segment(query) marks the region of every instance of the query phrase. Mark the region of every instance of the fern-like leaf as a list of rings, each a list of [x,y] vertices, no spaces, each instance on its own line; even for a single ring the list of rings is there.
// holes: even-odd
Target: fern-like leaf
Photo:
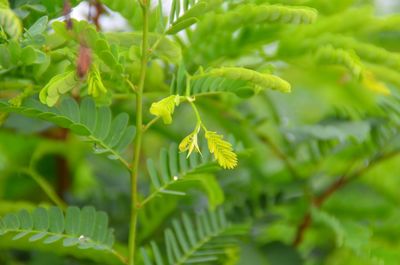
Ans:
[[[110,44],[103,33],[97,32],[96,28],[91,24],[84,20],[76,21],[75,19],[73,22],[74,26],[72,30],[68,30],[63,22],[57,22],[52,23],[52,27],[56,35],[67,43],[71,41],[80,44],[82,43],[92,50],[103,63],[107,66],[107,70],[115,73],[119,75],[123,73],[124,69],[122,65],[122,58],[120,55],[119,50],[117,45]]]
[[[208,142],[208,147],[211,153],[214,154],[215,158],[220,166],[226,169],[232,169],[236,167],[237,165],[237,156],[234,152],[231,144],[223,139],[223,136],[211,131],[206,131],[205,136]]]
[[[166,32],[168,34],[175,34],[179,32],[184,29],[185,29],[198,22],[201,16],[203,16],[210,11],[212,11],[215,6],[220,4],[221,0],[213,1],[187,1],[182,5],[180,5],[180,0],[173,0],[171,4],[170,14],[169,18],[169,22],[171,25]],[[179,14],[184,13],[181,15]]]
[[[342,49],[336,49],[329,45],[321,47],[317,50],[316,54],[316,58],[318,62],[326,64],[333,64],[344,65],[351,73],[356,79],[360,79],[364,68],[360,60],[357,55],[353,52]]]
[[[398,53],[389,51],[383,48],[377,46],[373,44],[362,42],[354,38],[333,34],[325,34],[310,41],[306,41],[301,45],[295,44],[299,47],[303,47],[298,49],[295,48],[291,50],[299,54],[304,53],[305,50],[312,49],[326,45],[330,45],[337,48],[348,50],[354,50],[356,54],[360,57],[362,61],[367,61],[367,62],[380,64],[398,70],[400,69],[400,54]],[[282,49],[287,49],[283,44]],[[283,53],[286,51],[282,51]]]
[[[231,67],[224,67],[226,68],[212,69],[205,75],[217,77],[222,77],[233,80],[242,80],[247,82],[255,86],[262,88],[268,88],[286,93],[290,92],[291,88],[289,83],[285,81],[278,77],[268,74],[259,73],[259,72],[248,69],[243,68]]]
[[[187,214],[183,214],[181,220],[173,220],[172,224],[172,228],[166,228],[164,235],[164,242],[167,254],[166,262],[162,257],[160,249],[155,242],[151,242],[149,250],[153,254],[151,259],[148,251],[144,248],[141,249],[142,257],[144,264],[149,265],[160,265],[164,264],[177,265],[194,263],[196,264],[213,262],[217,261],[226,254],[225,250],[236,246],[235,236],[241,235],[247,233],[247,226],[237,226],[233,225],[228,222],[222,209],[212,212],[204,212],[196,216],[193,222]]]
[[[268,23],[297,24],[308,24],[313,23],[316,21],[318,13],[315,9],[307,7],[295,6],[273,5],[267,5],[243,4],[237,6],[235,9],[219,14],[209,16],[205,24],[200,27],[215,25],[214,26],[221,29],[229,29],[234,30],[234,29],[255,23],[259,24]],[[201,27],[200,30],[204,30]]]
[[[145,204],[161,194],[178,195],[186,195],[183,192],[169,189],[174,185],[187,181],[198,181],[198,177],[204,176],[219,169],[216,165],[211,153],[207,150],[207,144],[205,141],[201,143],[203,152],[202,155],[196,152],[191,154],[191,155],[187,160],[187,156],[184,152],[179,152],[179,148],[176,144],[172,144],[169,149],[162,149],[160,153],[159,166],[157,167],[153,160],[149,159],[147,162],[147,166],[153,190],[144,201]],[[237,143],[234,139],[228,139],[234,143],[235,151],[239,152],[243,150],[241,143]],[[205,185],[205,190],[213,187]]]
[[[189,95],[198,95],[212,93],[218,93],[231,92],[242,97],[247,97],[253,95],[262,89],[272,89],[287,93],[291,92],[291,87],[288,82],[274,75],[263,73],[248,69],[239,67],[224,67],[220,68],[213,68],[205,72],[200,71],[189,78],[191,79]],[[183,90],[186,88],[186,71],[183,65],[178,70],[176,85],[171,86],[171,93],[182,95],[187,92]]]
[[[85,140],[94,143],[94,152],[100,154],[107,153],[110,159],[117,159],[122,162],[125,166],[130,167],[121,154],[131,142],[135,134],[136,129],[133,125],[128,126],[129,115],[125,113],[121,113],[113,119],[112,118],[110,107],[102,107],[98,108],[90,97],[83,99],[79,107],[77,102],[71,98],[65,98],[58,107],[51,108],[42,104],[34,99],[29,99],[20,106],[14,106],[5,101],[0,101],[0,109],[1,111],[18,113],[25,116],[42,119],[53,123],[61,127],[70,129],[74,133],[85,138]]]
[[[23,249],[29,248],[32,249],[45,249],[43,246],[51,247],[51,251],[63,254],[69,254],[77,256],[84,256],[94,260],[98,260],[96,254],[104,257],[109,256],[104,262],[111,261],[115,262],[115,255],[117,254],[113,249],[114,239],[113,230],[108,227],[108,217],[106,213],[96,210],[92,207],[87,206],[81,209],[74,207],[68,207],[65,216],[60,208],[56,207],[44,208],[35,208],[31,213],[26,210],[22,210],[15,214],[11,213],[6,215],[0,219],[0,241],[4,236],[9,239],[10,246]],[[14,243],[13,241],[20,242],[20,245]]]
[[[140,224],[144,224],[138,232],[138,242],[142,242],[152,236],[172,214],[177,208],[178,202],[179,197],[174,197],[170,196],[167,200],[163,199],[159,199],[153,200],[147,204],[141,210],[138,215],[138,220]]]
[[[160,34],[154,33],[149,33],[149,47],[156,47],[152,50],[152,54],[162,59],[172,63],[178,64],[182,59],[182,53],[181,48],[179,44],[168,38]],[[137,32],[111,32],[103,34],[110,44],[111,45],[116,44],[125,49],[131,48],[133,46],[140,46],[142,39],[142,34]]]

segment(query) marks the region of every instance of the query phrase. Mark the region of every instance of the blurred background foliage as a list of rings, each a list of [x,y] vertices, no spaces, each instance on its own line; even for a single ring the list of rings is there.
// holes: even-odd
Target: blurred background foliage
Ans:
[[[399,130],[400,120],[400,46],[400,5],[395,1],[387,8],[388,2],[367,0],[233,0],[229,1],[215,1],[213,10],[201,16],[197,25],[162,41],[152,62],[148,66],[148,76],[145,82],[145,121],[153,119],[148,110],[151,103],[169,95],[169,84],[182,59],[189,73],[194,74],[200,65],[205,69],[223,66],[238,66],[276,75],[288,81],[292,87],[290,95],[270,90],[256,91],[255,96],[245,99],[229,93],[197,98],[196,103],[206,125],[230,137],[238,145],[239,165],[236,170],[222,171],[210,170],[198,177],[200,181],[178,185],[175,190],[185,191],[186,196],[163,195],[153,200],[139,218],[138,243],[143,247],[152,240],[161,241],[166,227],[183,212],[193,213],[210,208],[222,208],[233,223],[246,224],[248,230],[218,264],[319,265],[400,264],[400,192]],[[2,124],[0,132],[0,215],[41,206],[48,207],[53,203],[26,169],[34,170],[69,205],[91,205],[108,213],[111,227],[115,228],[117,242],[127,242],[130,204],[129,174],[121,163],[93,153],[94,145],[81,141],[80,137],[51,123],[8,112],[1,112]],[[4,99],[24,100],[37,94],[53,76],[75,67],[80,37],[86,34],[77,30],[77,39],[65,37],[56,25],[63,12],[63,1],[11,0],[10,7],[24,28],[23,32],[8,32],[4,27],[0,32],[0,96]],[[107,93],[96,100],[98,105],[109,105],[114,115],[124,111],[134,117],[134,97],[124,79],[138,83],[140,34],[126,35],[115,31],[102,34],[113,58],[96,55]],[[175,111],[173,124],[167,126],[159,122],[152,127],[145,136],[139,188],[145,195],[151,188],[145,160],[152,157],[157,165],[160,149],[181,141],[194,127],[194,118],[189,106],[182,105]],[[0,236],[0,264],[14,265],[73,264],[96,264],[96,262],[8,244],[9,239]],[[250,5],[277,4],[315,8],[319,12],[316,22],[309,25],[295,23],[293,17],[280,17],[271,23],[261,15],[255,16]],[[110,26],[109,16],[118,16],[123,31],[141,31],[141,15],[133,1],[105,1],[101,2],[108,7],[100,17],[99,30]],[[158,32],[155,8],[150,26],[152,32]],[[43,25],[31,26],[44,16],[48,16]],[[20,43],[9,37],[14,34],[21,35]],[[84,84],[79,95],[84,96],[89,93]],[[85,12],[84,2],[74,13]],[[132,155],[129,148],[123,155],[129,159]],[[24,52],[12,46],[33,50]],[[70,1],[74,8],[81,1]],[[90,9],[95,12],[95,0]]]

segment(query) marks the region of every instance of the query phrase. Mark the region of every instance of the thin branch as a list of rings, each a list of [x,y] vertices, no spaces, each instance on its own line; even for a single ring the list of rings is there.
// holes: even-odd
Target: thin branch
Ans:
[[[257,132],[257,136],[261,141],[267,145],[268,145],[275,155],[277,157],[282,161],[287,169],[290,173],[294,179],[298,180],[302,178],[301,177],[299,173],[297,172],[295,168],[292,164],[287,156],[280,150],[278,146],[277,146],[265,135],[261,133]]]
[[[142,208],[148,203],[163,193],[164,190],[166,193],[166,189],[170,186],[174,184],[178,181],[178,179],[174,179],[166,183],[161,187],[157,189],[154,191],[141,202],[139,203],[138,207],[141,208]],[[178,193],[179,192],[174,192],[174,194],[178,195]],[[183,194],[179,194],[180,195],[185,195],[185,193],[181,193]]]
[[[137,89],[138,90],[136,86],[127,78],[124,79],[131,89],[134,94],[137,94],[138,93]]]
[[[292,244],[295,248],[296,247],[303,241],[303,239],[305,232],[311,224],[312,222],[311,213],[309,212],[307,212],[302,221],[299,225],[296,233],[295,238]]]
[[[149,16],[150,0],[142,0],[138,2],[141,4],[143,16],[143,28],[141,64],[139,82],[136,99],[136,128],[137,132],[134,141],[134,160],[132,164],[131,171],[131,207],[129,232],[128,265],[135,265],[136,237],[138,206],[138,184],[140,155],[142,147],[143,125],[143,93],[146,75],[147,65],[149,57],[148,52]]]
[[[117,93],[112,95],[113,99],[120,100],[126,100],[131,98],[135,96],[135,94],[125,93]]]
[[[114,249],[111,249],[111,253],[123,263],[123,264],[128,265],[128,261],[127,258],[120,253]]]
[[[39,173],[32,169],[26,168],[20,170],[21,172],[26,174],[30,176],[36,182],[49,198],[52,202],[64,211],[66,210],[67,206],[65,202],[59,197],[52,187],[47,181],[44,177],[42,177]]]
[[[143,132],[145,132],[155,123],[160,119],[160,116],[158,116],[154,118],[146,124],[143,128]]]
[[[312,202],[313,206],[319,208],[329,197],[352,181],[353,181],[360,177],[371,169],[378,164],[394,157],[400,154],[400,150],[395,150],[382,155],[379,155],[368,164],[355,171],[354,173],[348,174],[343,175],[326,188],[322,193],[314,198]],[[302,243],[305,233],[312,223],[312,219],[310,211],[308,211],[303,218],[302,222],[298,226],[294,241],[293,240],[292,246],[296,247]]]

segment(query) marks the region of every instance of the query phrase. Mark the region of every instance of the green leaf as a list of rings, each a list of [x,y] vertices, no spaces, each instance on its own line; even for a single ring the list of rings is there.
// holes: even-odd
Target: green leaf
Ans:
[[[71,31],[66,30],[65,23],[57,21],[52,24],[56,36],[60,38],[65,42],[68,42],[72,41],[78,44],[84,44],[92,51],[96,54],[96,55],[107,67],[106,71],[113,72],[119,75],[123,72],[124,68],[122,66],[120,61],[121,57],[117,47],[108,42],[105,36],[101,33],[96,30],[95,26],[91,24],[84,20],[76,21],[78,20],[73,20],[73,24],[74,26]],[[96,76],[97,80],[100,76]]]
[[[111,111],[109,108],[105,107],[100,107],[97,112],[98,122],[96,122],[96,127],[94,131],[94,134],[99,136],[99,139],[104,140],[105,138],[108,134],[111,127],[112,116]]]
[[[180,152],[184,152],[188,151],[187,157],[189,157],[193,151],[197,152],[201,154],[200,147],[199,149],[198,142],[198,134],[200,130],[200,126],[199,125],[197,125],[193,132],[188,135],[180,142],[179,146],[179,150]]]
[[[44,250],[66,255],[72,255],[78,257],[84,257],[107,264],[116,264],[115,250],[112,249],[113,241],[112,230],[108,228],[107,215],[103,212],[96,212],[93,207],[86,207],[81,210],[76,207],[68,207],[66,213],[66,217],[63,216],[62,210],[56,207],[51,207],[48,209],[38,207],[31,213],[25,210],[20,211],[18,215],[12,214],[8,214],[0,219],[1,227],[0,245],[2,248],[7,247],[18,249],[33,249]],[[95,231],[92,236],[90,231],[95,227]],[[107,241],[110,237],[111,241]]]
[[[64,98],[66,99],[62,100],[59,108],[60,113],[64,115],[66,117],[71,120],[75,123],[79,123],[80,121],[79,105],[78,104],[74,99],[70,98]]]
[[[23,232],[16,234],[12,239],[13,241],[16,240],[20,239],[24,237],[30,233],[28,232]]]
[[[324,64],[333,64],[342,65],[348,69],[353,76],[357,79],[361,79],[362,72],[364,71],[364,67],[361,63],[360,59],[355,53],[350,50],[336,49],[329,45],[318,48],[315,55],[317,62]]]
[[[140,251],[142,255],[143,259],[144,265],[152,265],[152,263],[145,249],[143,248],[141,248]]]
[[[49,218],[47,210],[43,208],[36,208],[32,214],[33,217],[34,229],[41,231],[47,231],[49,228]]]
[[[126,113],[119,113],[114,119],[111,125],[111,129],[107,137],[104,141],[107,144],[111,147],[115,147],[119,142],[127,127],[129,119],[129,115]]]
[[[28,239],[30,240],[28,241],[33,242],[43,239],[47,234],[46,232],[41,232],[36,234],[35,234]]]
[[[129,125],[124,131],[121,138],[120,137],[119,143],[115,146],[115,150],[120,153],[124,151],[130,143],[132,143],[136,133],[136,127],[132,125]]]
[[[200,68],[198,72],[192,76],[187,76],[185,68],[183,64],[181,64],[178,70],[177,84],[171,87],[171,93],[180,95],[187,94],[185,90],[189,78],[190,86],[189,95],[205,95],[209,94],[230,92],[242,97],[248,97],[253,95],[264,89],[271,89],[286,93],[291,92],[291,87],[288,82],[274,75],[263,73],[248,69],[239,67],[232,67],[212,68],[205,72]]]
[[[24,37],[26,38],[31,37],[38,35],[43,34],[47,28],[48,21],[48,17],[46,16],[44,16],[40,18],[24,33]]]
[[[55,233],[62,233],[64,230],[64,217],[63,213],[61,209],[57,207],[50,207],[49,211],[48,209],[49,219],[50,226],[49,227],[49,231]]]
[[[51,244],[61,239],[62,239],[62,235],[52,235],[54,236],[50,236],[46,238],[43,242],[45,244]]]
[[[219,260],[223,258],[226,253],[226,250],[232,247],[222,242],[218,242],[220,238],[233,240],[235,235],[243,234],[247,232],[247,226],[233,228],[232,224],[222,221],[225,219],[224,214],[221,209],[215,212],[202,213],[195,216],[195,222],[191,221],[185,213],[181,220],[172,220],[173,229],[167,228],[164,233],[164,241],[166,252],[166,256],[167,264],[177,264],[199,263]],[[161,257],[158,246],[152,241],[151,245],[155,260],[157,265],[164,263]],[[203,231],[198,237],[194,237],[195,231]],[[144,259],[150,259],[147,255]],[[214,224],[212,229],[209,225]],[[208,228],[204,229],[205,224]]]
[[[166,34],[171,35],[173,35],[185,29],[198,22],[199,21],[197,18],[193,18],[193,17],[178,22],[172,25],[166,32]]]
[[[154,33],[149,33],[149,47],[153,47],[157,43],[153,53],[156,57],[160,58],[169,62],[177,64],[181,62],[182,58],[182,51],[180,45],[174,41],[160,34]],[[110,44],[115,44],[120,45],[121,48],[128,49],[133,46],[140,47],[142,39],[142,34],[135,32],[125,32],[117,33],[113,32],[111,33],[105,33],[106,38]]]
[[[149,244],[151,244],[152,250],[155,258],[156,264],[157,265],[162,265],[164,264],[162,260],[162,257],[160,251],[157,246],[155,242],[153,241]]]
[[[106,95],[107,91],[107,90],[103,83],[100,73],[100,72],[96,65],[92,65],[88,77],[88,95],[90,95],[94,97],[95,98],[101,98],[101,97]]]
[[[96,215],[94,228],[93,237],[96,241],[103,243],[105,243],[107,239],[107,235],[108,231],[107,232],[108,222],[108,217],[106,213],[104,212],[97,212]]]
[[[311,214],[314,221],[318,223],[322,224],[328,227],[335,233],[337,247],[345,246],[353,250],[357,253],[361,254],[365,251],[369,251],[367,245],[369,240],[372,235],[370,229],[366,226],[362,224],[350,221],[342,221],[328,213],[320,210],[316,208],[312,208]]]
[[[10,8],[2,6],[0,6],[0,27],[2,27],[9,36],[13,39],[17,39],[21,36],[22,32],[22,24],[20,20],[17,16]]]
[[[23,64],[28,65],[35,63],[37,59],[37,55],[35,51],[36,50],[29,46],[23,48],[21,54],[21,60]]]
[[[209,174],[206,173],[202,174],[191,174],[187,175],[186,180],[192,180],[201,183],[200,187],[199,188],[203,190],[204,190],[207,195],[208,201],[211,209],[215,209],[216,207],[221,205],[224,201],[225,200],[224,193],[224,192],[221,187],[216,178],[213,174]]]
[[[84,98],[81,103],[80,108],[80,120],[82,124],[86,124],[87,126],[89,131],[94,131],[96,127],[97,122],[97,112],[96,105],[94,101],[89,99],[90,98]]]
[[[65,225],[65,231],[67,234],[76,235],[74,236],[79,235],[79,232],[80,218],[77,217],[80,216],[80,209],[76,207],[68,207],[67,212],[66,210]]]
[[[223,139],[223,136],[211,131],[207,131],[205,134],[208,143],[208,147],[210,151],[215,157],[215,158],[220,166],[226,169],[232,169],[237,166],[237,155],[233,152],[233,148],[231,144]]]
[[[2,220],[4,225],[4,227],[6,230],[10,230],[17,229],[20,225],[18,217],[14,214],[8,214],[10,215],[6,215]]]
[[[167,124],[171,124],[172,122],[172,115],[175,109],[175,106],[178,106],[180,102],[179,101],[180,97],[177,95],[172,95],[170,96],[165,98],[157,102],[152,103],[152,104],[150,108],[150,113],[158,117],[162,118],[164,123]]]
[[[93,237],[95,229],[96,216],[96,212],[94,207],[86,206],[81,210],[80,217],[80,221],[81,219],[80,225],[79,234],[83,235],[87,237]]]
[[[112,155],[112,158],[120,160],[126,167],[128,164],[122,156],[122,153],[132,141],[136,131],[134,126],[127,126],[128,122],[128,114],[120,114],[114,119],[112,119],[110,107],[103,107],[97,108],[92,98],[88,97],[83,99],[80,107],[76,101],[71,98],[64,98],[59,107],[50,108],[34,99],[28,99],[20,106],[14,106],[9,103],[4,101],[0,101],[0,111],[15,112],[30,117],[37,118],[52,122],[61,127],[70,129],[73,133],[86,138],[84,139],[94,144],[94,151],[101,154],[106,153]]]
[[[288,93],[291,91],[291,87],[289,83],[282,79],[276,76],[269,74],[260,73],[252,70],[238,67],[224,67],[222,68],[217,68],[211,69],[205,73],[193,76],[192,80],[198,80],[209,77],[214,78],[223,78],[220,82],[224,82],[224,79],[235,81],[240,81],[244,82],[243,86],[250,86],[253,90],[262,89],[270,89],[277,90],[281,92]],[[206,89],[210,90],[210,87],[206,84],[204,84],[202,89],[203,91]],[[214,82],[215,79],[202,81],[209,83]],[[211,87],[213,91],[219,90],[219,88]],[[191,86],[195,87],[196,83]],[[226,88],[229,92],[229,87]]]
[[[159,189],[161,186],[159,178],[155,164],[153,160],[152,159],[148,159],[147,162],[147,169],[148,169],[151,180],[156,189]]]
[[[209,19],[215,23],[215,26],[221,29],[237,28],[255,23],[259,24],[268,23],[295,24],[310,24],[316,21],[318,14],[317,10],[309,7],[297,6],[272,5],[264,4],[260,5],[250,4],[242,4],[244,5],[239,5],[234,9],[215,16],[215,20]]]
[[[61,95],[66,93],[72,90],[78,84],[78,80],[76,76],[75,71],[69,71],[64,73],[54,76],[46,85],[40,92],[40,101],[44,104],[46,104],[51,107],[55,105],[58,101]]]
[[[203,141],[203,156],[195,156],[197,153],[192,154],[191,160],[186,159],[187,155],[179,151],[177,144],[171,144],[168,151],[166,149],[162,149],[160,153],[160,160],[158,169],[152,159],[147,159],[147,168],[149,173],[152,186],[154,190],[150,193],[146,199],[150,201],[160,194],[186,195],[179,190],[184,190],[191,187],[190,184],[198,185],[200,183],[202,188],[209,197],[209,201],[213,209],[224,200],[223,193],[217,181],[211,173],[220,169],[216,164],[207,148],[207,143]],[[234,141],[233,138],[233,147],[238,150],[239,150],[241,144]]]
[[[18,212],[18,218],[20,223],[20,227],[23,229],[24,229],[28,230],[33,228],[33,219],[32,217],[27,210],[20,210],[22,211]]]

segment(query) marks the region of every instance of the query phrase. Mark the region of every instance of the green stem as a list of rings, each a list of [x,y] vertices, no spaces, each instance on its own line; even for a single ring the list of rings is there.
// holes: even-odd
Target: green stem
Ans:
[[[26,168],[22,170],[23,172],[32,177],[32,178],[41,188],[55,205],[56,205],[64,211],[66,210],[67,206],[63,200],[58,196],[50,184],[38,173],[35,170]]]
[[[198,110],[196,106],[193,102],[193,100],[188,100],[188,101],[192,107],[196,116],[197,122],[196,128],[197,126],[201,126],[204,130],[206,133],[207,131],[207,129],[203,124],[201,120],[201,118]]]
[[[138,192],[137,187],[140,156],[142,142],[143,126],[143,110],[142,101],[148,58],[148,24],[149,16],[148,12],[149,4],[149,0],[142,0],[140,2],[143,14],[143,26],[142,49],[141,69],[140,71],[139,84],[137,89],[136,104],[136,128],[137,132],[134,141],[134,159],[131,170],[131,213],[130,220],[129,243],[129,248],[128,265],[134,265],[135,263],[136,234],[138,207]]]
[[[129,86],[131,88],[132,92],[136,94],[137,93],[136,88],[132,82],[127,78],[125,80]]]
[[[143,132],[147,131],[151,126],[157,122],[160,118],[159,116],[158,116],[154,118],[145,125],[143,129]]]

